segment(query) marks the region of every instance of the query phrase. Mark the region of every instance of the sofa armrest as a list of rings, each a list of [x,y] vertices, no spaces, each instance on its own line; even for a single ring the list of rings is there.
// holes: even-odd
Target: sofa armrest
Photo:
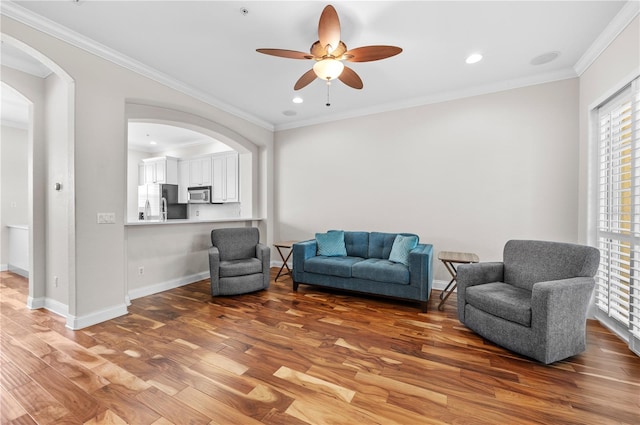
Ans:
[[[219,278],[219,273],[220,259],[219,250],[216,246],[211,246],[208,251],[209,260],[210,276],[210,280],[211,290],[212,296],[216,296],[220,295]]]
[[[294,243],[293,247],[293,254],[292,252],[293,260],[293,281],[297,282],[301,281],[302,275],[304,271],[304,263],[306,259],[311,258],[316,256],[317,250],[317,244],[315,239]]]
[[[408,261],[410,276],[410,284],[420,288],[420,300],[428,300],[431,292],[433,277],[433,246],[430,244],[418,244],[417,247],[410,251]]]
[[[540,345],[546,347],[547,353],[544,355],[548,358],[557,358],[555,351],[585,340],[587,312],[593,290],[595,286],[595,280],[590,277],[577,277],[568,279],[535,283],[532,288],[531,311],[531,325],[538,341],[547,341]]]
[[[462,264],[457,267],[457,276],[456,280],[457,286],[457,303],[458,317],[461,323],[465,323],[464,318],[465,307],[466,301],[465,296],[467,287],[494,282],[502,282],[504,277],[504,263],[500,262],[485,262],[481,263]]]

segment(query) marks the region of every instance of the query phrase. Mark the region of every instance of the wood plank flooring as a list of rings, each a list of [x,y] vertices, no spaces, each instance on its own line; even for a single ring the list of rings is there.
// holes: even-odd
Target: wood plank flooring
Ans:
[[[426,315],[413,304],[327,291],[304,285],[293,293],[290,278],[282,278],[265,292],[225,298],[211,298],[208,280],[132,301],[128,315],[78,331],[66,330],[64,319],[44,310],[26,309],[27,280],[7,271],[0,273],[1,348],[0,415],[3,424],[377,424],[640,424],[640,359],[628,350],[625,343],[595,321],[588,322],[588,350],[582,354],[547,367],[493,345],[462,326],[456,318],[455,296],[450,298],[442,312],[437,310],[438,292],[434,291]]]

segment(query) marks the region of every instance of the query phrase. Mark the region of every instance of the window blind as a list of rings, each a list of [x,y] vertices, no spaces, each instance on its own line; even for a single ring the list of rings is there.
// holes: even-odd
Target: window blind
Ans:
[[[640,339],[640,82],[637,78],[628,87],[601,106],[598,110],[599,128],[598,152],[597,213],[597,241],[601,254],[600,266],[596,278],[595,303],[598,308],[625,327],[636,338]]]

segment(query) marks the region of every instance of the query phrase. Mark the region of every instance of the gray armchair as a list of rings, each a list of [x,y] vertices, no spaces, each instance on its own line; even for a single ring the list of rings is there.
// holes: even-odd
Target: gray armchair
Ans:
[[[243,294],[268,288],[270,280],[270,248],[263,244],[259,243],[259,229],[244,227],[239,228],[214,229],[211,233],[212,247],[209,248],[209,259],[211,282],[211,290],[212,296]]]
[[[599,263],[600,253],[596,248],[574,244],[539,241],[513,240],[506,243],[502,262],[493,262],[459,265],[457,276],[457,296],[459,321],[485,338],[508,349],[547,364],[581,353],[586,347],[585,339],[587,310],[595,283],[594,279]]]

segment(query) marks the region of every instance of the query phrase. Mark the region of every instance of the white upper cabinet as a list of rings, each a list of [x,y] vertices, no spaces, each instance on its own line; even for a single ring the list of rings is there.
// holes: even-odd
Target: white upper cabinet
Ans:
[[[212,202],[217,203],[222,203],[239,202],[238,153],[232,152],[230,153],[225,153],[212,155],[212,174],[213,178],[212,191]]]
[[[207,156],[205,157],[195,158],[189,160],[189,187],[204,186],[212,186],[211,156]]]
[[[178,162],[177,158],[169,157],[161,157],[159,158],[151,158],[143,159],[139,167],[139,174],[138,179],[140,185],[156,183],[167,184],[178,184]]]

